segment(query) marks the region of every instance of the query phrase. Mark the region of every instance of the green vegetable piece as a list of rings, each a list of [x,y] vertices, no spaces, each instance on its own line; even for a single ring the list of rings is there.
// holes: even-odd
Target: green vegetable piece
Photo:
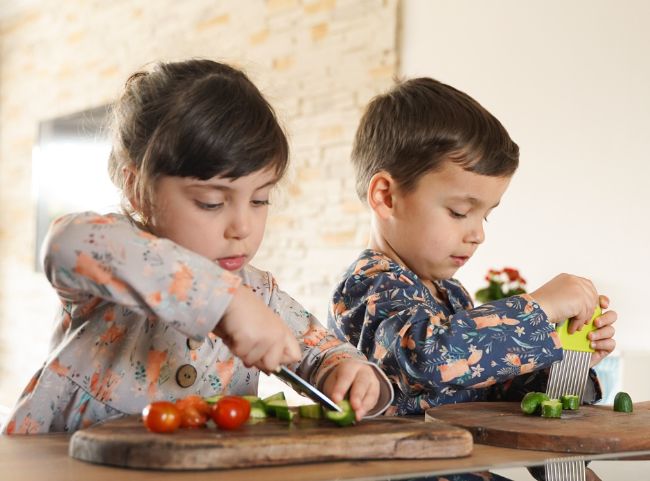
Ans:
[[[278,419],[291,422],[294,418],[296,414],[295,410],[286,406],[275,406],[275,414]]]
[[[541,404],[541,416],[545,418],[560,418],[562,413],[562,402],[557,399],[552,399],[548,401],[543,401]]]
[[[544,393],[540,392],[528,392],[523,398],[520,406],[523,413],[528,414],[537,414],[541,413],[541,403],[550,400],[549,396]]]
[[[223,396],[224,395],[217,395],[213,396],[204,398],[204,401],[209,404],[214,404],[220,400]]]
[[[299,406],[299,413],[301,417],[313,419],[320,419],[323,417],[322,413],[322,409],[320,405],[316,404],[311,404],[307,405],[303,405]]]
[[[348,400],[343,400],[337,404],[342,408],[342,412],[324,409],[325,418],[332,421],[340,426],[347,426],[355,423],[356,419],[355,414]]]
[[[250,402],[251,409],[250,410],[250,418],[267,418],[267,409],[265,404],[258,397],[257,401]]]
[[[270,416],[277,416],[277,409],[282,408],[288,409],[287,401],[284,399],[275,399],[268,402],[264,403],[266,413]]]
[[[613,405],[613,410],[618,412],[633,413],[633,404],[631,398],[628,393],[620,391],[616,394]]]
[[[578,410],[580,405],[579,396],[570,394],[565,394],[560,397],[561,404],[564,410]]]
[[[266,404],[267,404],[272,401],[277,400],[286,400],[285,395],[283,391],[282,391],[275,393],[261,400]]]

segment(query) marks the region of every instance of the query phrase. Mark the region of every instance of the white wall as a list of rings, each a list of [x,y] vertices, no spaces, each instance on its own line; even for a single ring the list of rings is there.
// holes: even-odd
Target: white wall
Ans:
[[[428,75],[468,92],[500,119],[522,150],[520,168],[501,204],[488,221],[486,242],[458,276],[472,292],[482,285],[487,268],[511,265],[520,269],[532,290],[561,271],[591,278],[601,293],[609,295],[619,316],[616,337],[622,354],[650,350],[650,323],[647,316],[650,293],[650,33],[650,2],[643,0],[612,1],[572,0],[521,1],[407,0],[402,5],[401,72],[404,77]]]

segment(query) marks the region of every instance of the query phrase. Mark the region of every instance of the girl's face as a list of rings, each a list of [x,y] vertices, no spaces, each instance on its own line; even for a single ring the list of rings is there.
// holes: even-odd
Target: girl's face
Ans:
[[[458,269],[468,261],[485,238],[483,224],[491,210],[497,206],[510,181],[511,177],[492,177],[469,172],[449,160],[437,171],[427,173],[419,181],[415,189],[409,193],[394,192],[391,214],[381,221],[384,247],[379,250],[388,250],[387,254],[413,271],[424,281],[447,279],[453,276]]]
[[[158,179],[154,195],[154,205],[149,227],[155,235],[166,238],[219,264],[222,268],[232,271],[238,271],[252,259],[262,242],[268,210],[270,192],[278,180],[273,169],[265,169],[234,180],[217,176],[207,180],[173,176],[165,176]]]

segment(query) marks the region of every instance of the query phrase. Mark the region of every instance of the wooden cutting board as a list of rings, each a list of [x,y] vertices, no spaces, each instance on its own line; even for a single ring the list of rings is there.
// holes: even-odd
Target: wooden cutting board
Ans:
[[[521,412],[519,403],[505,402],[482,402],[445,405],[428,409],[425,416],[426,421],[443,421],[470,430],[476,443],[503,447],[577,453],[601,453],[646,450],[650,449],[650,401],[635,404],[633,413],[614,412],[611,406],[581,406],[578,411],[564,411],[560,419],[551,419],[525,415]]]
[[[237,430],[219,431],[214,426],[195,430],[182,429],[170,434],[158,434],[147,432],[138,415],[106,422],[77,432],[72,436],[69,447],[69,456],[89,462],[135,468],[182,470],[236,468],[325,461],[330,460],[373,459],[453,458],[470,455],[473,446],[471,434],[466,430],[440,422],[428,423],[422,419],[387,417],[364,420],[350,427],[339,427],[325,420],[300,419],[292,423],[271,418],[251,421]]]

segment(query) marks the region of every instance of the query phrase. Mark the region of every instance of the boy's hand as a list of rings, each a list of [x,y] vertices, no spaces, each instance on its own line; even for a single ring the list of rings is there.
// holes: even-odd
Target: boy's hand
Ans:
[[[550,322],[557,323],[569,318],[570,324],[567,332],[573,333],[583,325],[589,322],[593,316],[595,307],[599,302],[599,296],[591,280],[568,274],[560,274],[530,294],[545,312]]]
[[[594,320],[594,325],[598,328],[587,335],[591,342],[591,347],[596,351],[591,355],[590,367],[594,366],[608,355],[615,349],[616,343],[614,339],[615,329],[613,324],[617,319],[617,313],[611,310],[604,313],[599,317]],[[599,299],[600,301],[600,306],[604,311],[609,305],[609,299],[602,294]]]
[[[240,286],[237,290],[225,313],[213,331],[216,335],[220,337],[233,354],[240,358],[247,367],[255,367],[267,373],[275,371],[281,365],[295,363],[301,359],[301,349],[293,333],[280,317],[276,314],[256,295],[247,286]]]
[[[343,361],[337,365],[327,377],[323,386],[324,393],[337,403],[343,399],[349,390],[349,400],[357,421],[361,420],[369,410],[375,406],[378,400],[380,392],[380,386],[378,378],[371,366],[364,362],[353,359]]]

